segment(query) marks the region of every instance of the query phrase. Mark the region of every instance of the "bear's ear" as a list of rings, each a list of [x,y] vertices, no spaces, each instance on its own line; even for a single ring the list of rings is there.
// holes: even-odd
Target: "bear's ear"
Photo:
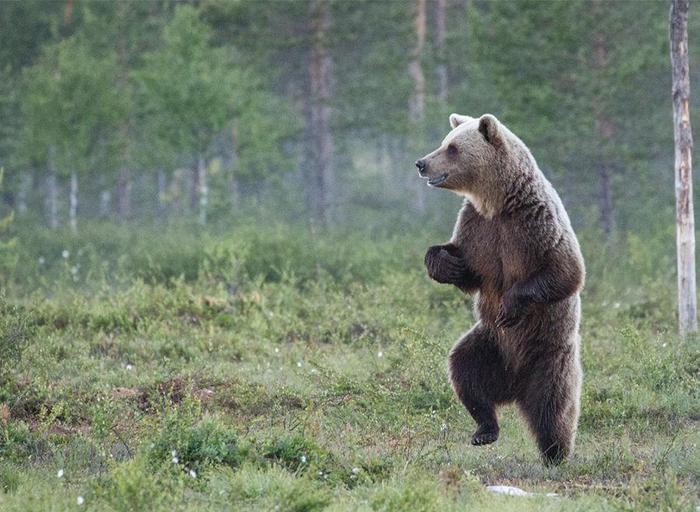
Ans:
[[[450,126],[453,129],[462,124],[473,119],[472,117],[455,113],[451,113],[449,117]]]
[[[500,144],[499,122],[492,114],[485,114],[480,118],[479,125],[479,131],[490,144],[496,145]]]

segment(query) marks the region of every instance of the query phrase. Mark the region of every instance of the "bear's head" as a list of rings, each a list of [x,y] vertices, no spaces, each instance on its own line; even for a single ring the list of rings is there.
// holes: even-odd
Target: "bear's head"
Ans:
[[[484,195],[493,190],[507,143],[511,136],[510,132],[492,114],[485,114],[478,118],[451,113],[449,120],[452,129],[444,139],[439,147],[416,162],[420,176],[428,180],[428,186],[446,189],[474,200],[485,199]]]

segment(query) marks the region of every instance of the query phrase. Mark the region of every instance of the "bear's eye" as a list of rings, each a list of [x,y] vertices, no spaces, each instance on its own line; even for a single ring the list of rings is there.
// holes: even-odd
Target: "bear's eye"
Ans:
[[[449,156],[456,156],[458,152],[458,151],[457,147],[453,144],[449,144],[447,148],[447,152]]]

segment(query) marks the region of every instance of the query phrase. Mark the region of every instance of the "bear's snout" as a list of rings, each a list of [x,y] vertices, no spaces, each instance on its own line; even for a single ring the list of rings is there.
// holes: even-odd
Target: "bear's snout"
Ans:
[[[420,175],[423,176],[425,172],[426,167],[426,163],[424,159],[420,159],[415,162],[416,166]]]

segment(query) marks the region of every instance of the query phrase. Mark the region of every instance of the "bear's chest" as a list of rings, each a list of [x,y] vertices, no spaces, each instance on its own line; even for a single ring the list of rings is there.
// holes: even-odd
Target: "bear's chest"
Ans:
[[[494,292],[499,294],[510,288],[515,281],[525,278],[537,265],[536,259],[533,255],[533,241],[529,239],[527,233],[516,225],[498,218],[488,219],[475,212],[467,212],[461,216],[459,227],[455,232],[453,240],[464,252],[465,260],[472,270],[482,277],[485,286]]]

